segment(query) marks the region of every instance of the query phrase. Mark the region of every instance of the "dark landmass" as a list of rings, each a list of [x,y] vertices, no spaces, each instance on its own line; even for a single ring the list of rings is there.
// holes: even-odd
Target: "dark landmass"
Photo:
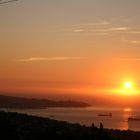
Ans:
[[[11,140],[9,139],[18,140],[48,140],[52,139],[57,140],[57,139],[64,140],[111,140],[140,140],[140,132],[127,131],[115,130],[104,129],[102,124],[100,124],[100,128],[95,127],[93,123],[90,127],[78,124],[73,124],[66,122],[62,121],[58,121],[46,118],[31,116],[25,114],[21,114],[13,112],[8,112],[0,111],[0,139],[3,140]]]
[[[90,105],[86,103],[82,102],[72,101],[54,101],[46,99],[34,99],[19,97],[15,97],[0,95],[0,108],[12,108],[27,109],[35,108],[35,109],[39,108],[54,107],[89,107]]]

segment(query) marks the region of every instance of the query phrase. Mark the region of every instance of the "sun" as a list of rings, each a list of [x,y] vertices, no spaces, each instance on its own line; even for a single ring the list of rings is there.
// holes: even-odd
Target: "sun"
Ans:
[[[128,89],[132,88],[132,82],[125,82],[124,85],[124,87]]]
[[[117,88],[119,89],[116,89],[113,91],[120,95],[129,96],[131,96],[138,95],[139,91],[137,88],[135,83],[131,81],[124,81],[122,82],[120,87]]]

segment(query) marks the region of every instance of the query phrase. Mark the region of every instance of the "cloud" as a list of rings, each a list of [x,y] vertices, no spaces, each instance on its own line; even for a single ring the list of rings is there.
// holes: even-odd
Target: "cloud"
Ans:
[[[138,35],[140,34],[140,30],[132,27],[127,27],[129,26],[122,24],[124,25],[120,25],[116,23],[117,24],[113,24],[113,23],[106,20],[101,20],[97,22],[85,23],[74,25],[72,30],[71,31],[75,32],[73,33],[77,33],[81,34],[80,33],[85,35],[89,34],[87,35],[103,35],[105,36],[111,34],[109,35],[114,34],[121,33],[131,35],[131,34],[134,35]],[[137,41],[133,41],[129,43],[138,44],[140,43]]]
[[[128,61],[140,61],[140,58],[122,58],[119,60]]]
[[[98,27],[102,28],[101,27],[103,26],[112,24],[110,22],[103,20],[101,20],[101,21],[93,23],[85,23],[74,25],[74,28],[76,28],[71,30],[76,33],[88,32],[92,32],[94,28],[95,29]]]
[[[129,30],[129,28],[127,27],[113,27],[111,28],[94,28],[90,29],[86,28],[78,28],[73,30],[73,32],[78,33],[84,33],[82,32],[87,33],[101,34],[103,35],[104,34],[105,35],[111,32],[114,32],[112,33],[117,32],[124,32]]]
[[[127,27],[111,27],[113,28],[108,28],[96,29],[90,30],[96,32],[100,32],[104,33],[107,32],[105,33],[111,32],[124,31],[126,31],[130,29]]]
[[[140,44],[140,41],[134,40],[122,40],[128,43],[135,44]]]
[[[100,31],[108,31],[106,32],[111,31],[127,31],[128,29],[128,27],[113,27],[115,28],[110,28],[103,30]]]
[[[135,44],[140,44],[140,41],[130,41],[130,43]]]
[[[102,34],[107,35],[104,33],[117,32],[129,32],[130,29],[129,28],[125,26],[121,26],[115,27],[114,26],[111,22],[105,20],[101,20],[98,22],[84,23],[76,25],[73,26],[74,29],[72,29],[73,32],[78,33],[93,33],[98,35],[99,34],[104,35]],[[133,33],[135,32],[130,32]]]
[[[5,0],[0,0],[0,4],[4,4],[13,2],[18,1],[20,0],[11,0],[3,1]]]
[[[79,26],[94,26],[107,25],[108,25],[112,23],[104,20],[101,21],[93,23],[87,23],[79,24]]]
[[[129,31],[126,33],[131,34],[140,34],[140,31]]]
[[[29,57],[31,58],[20,59],[16,59],[16,61],[25,62],[38,61],[56,61],[69,60],[77,60],[84,59],[84,57]]]
[[[74,29],[73,32],[78,32],[76,33],[83,32],[84,32],[84,29]]]

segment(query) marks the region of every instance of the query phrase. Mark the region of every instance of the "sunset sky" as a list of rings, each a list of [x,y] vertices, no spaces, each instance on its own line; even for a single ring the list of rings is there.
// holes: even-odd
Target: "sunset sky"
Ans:
[[[140,20],[139,16],[140,10],[140,0],[21,0],[5,4],[0,4],[0,92],[16,93],[20,94],[29,93],[40,96],[40,92],[44,95],[52,94],[57,97],[61,93],[68,95],[87,95],[99,96],[120,94],[120,88],[125,81],[131,81],[138,92],[140,84]]]

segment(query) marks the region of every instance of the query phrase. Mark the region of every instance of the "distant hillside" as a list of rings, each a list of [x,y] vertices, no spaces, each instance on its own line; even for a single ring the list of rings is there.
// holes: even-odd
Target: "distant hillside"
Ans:
[[[20,97],[16,97],[8,96],[0,95],[0,108],[39,108],[54,107],[89,107],[90,105],[86,103],[82,102],[72,101],[54,101],[46,99],[33,99]]]

